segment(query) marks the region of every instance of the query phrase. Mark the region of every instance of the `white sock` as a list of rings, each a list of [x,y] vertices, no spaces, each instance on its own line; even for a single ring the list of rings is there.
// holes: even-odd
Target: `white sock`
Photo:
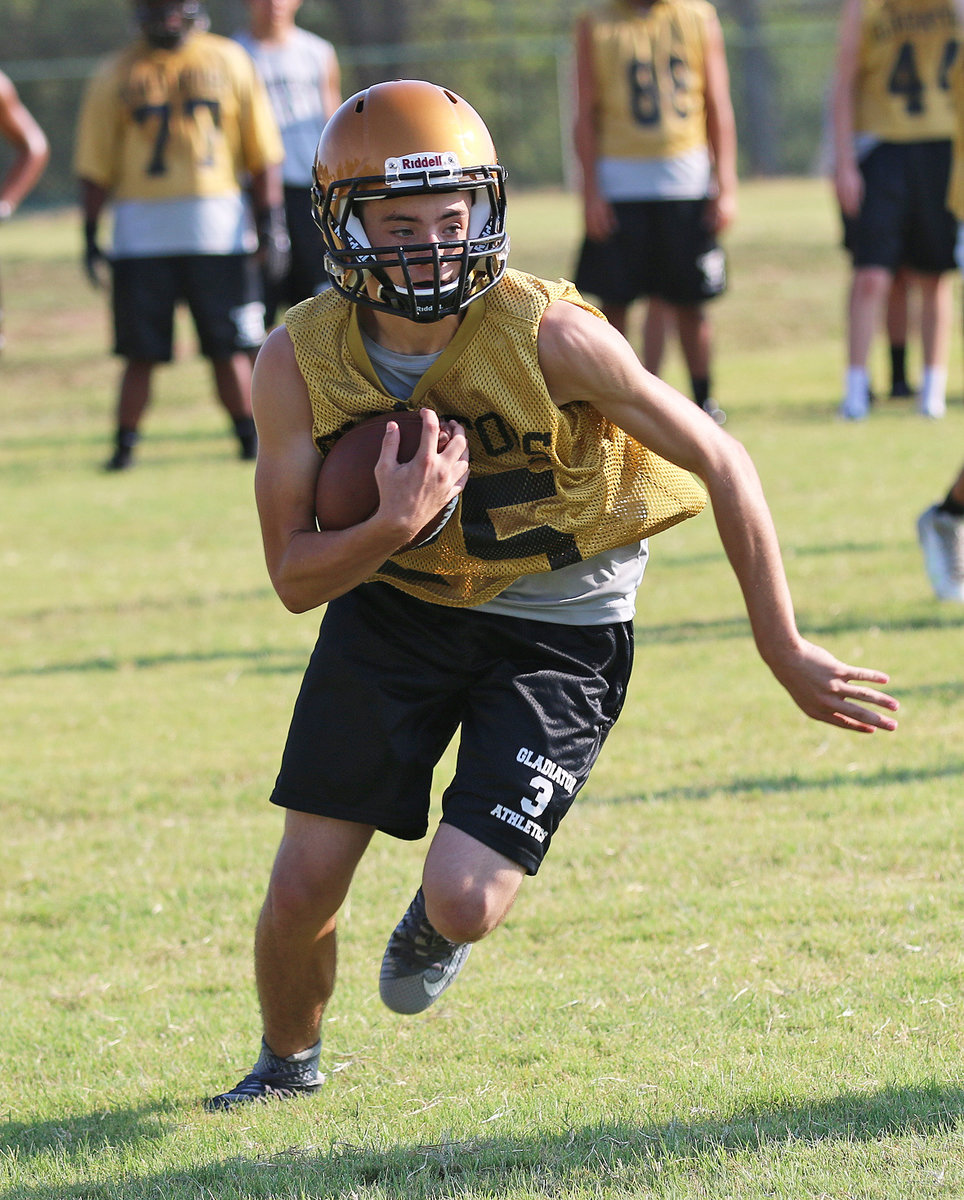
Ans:
[[[948,373],[947,368],[933,366],[924,368],[922,380],[919,408],[922,414],[931,417],[943,417],[946,411],[946,392]]]
[[[866,367],[849,366],[847,370],[845,380],[844,412],[848,414],[866,413],[868,406],[869,381]]]

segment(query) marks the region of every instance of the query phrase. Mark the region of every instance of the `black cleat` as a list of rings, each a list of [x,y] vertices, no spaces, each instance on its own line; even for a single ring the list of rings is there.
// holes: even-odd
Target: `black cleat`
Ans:
[[[324,1075],[317,1075],[314,1080],[298,1081],[275,1076],[268,1076],[255,1069],[230,1090],[203,1101],[203,1108],[208,1111],[222,1111],[230,1109],[238,1105],[290,1099],[303,1095],[314,1095],[326,1081]]]
[[[126,470],[133,467],[133,448],[126,446],[118,446],[111,457],[104,464],[104,470],[110,472],[114,472]]]

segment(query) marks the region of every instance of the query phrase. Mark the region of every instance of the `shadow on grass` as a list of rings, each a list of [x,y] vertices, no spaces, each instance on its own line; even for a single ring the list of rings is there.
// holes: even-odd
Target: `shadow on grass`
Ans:
[[[652,1124],[617,1121],[485,1138],[397,1146],[307,1145],[259,1158],[236,1155],[187,1169],[120,1175],[109,1183],[45,1184],[25,1183],[12,1192],[21,1200],[143,1200],[152,1197],[252,1200],[256,1197],[311,1197],[315,1200],[332,1200],[373,1188],[386,1197],[435,1198],[478,1193],[488,1196],[557,1195],[607,1180],[622,1187],[647,1188],[676,1163],[691,1175],[702,1167],[715,1174],[726,1155],[770,1155],[773,1151],[841,1142],[866,1143],[909,1136],[917,1138],[954,1133],[964,1124],[964,1088],[928,1085],[890,1086],[875,1092],[847,1092],[822,1101],[799,1100],[771,1106],[745,1106],[726,1116]],[[183,1121],[184,1112],[157,1106],[118,1113],[96,1113],[64,1123],[35,1126],[8,1124],[0,1138],[4,1155],[21,1166],[24,1179],[31,1177],[31,1157],[41,1155],[61,1158],[65,1175],[76,1174],[80,1159],[97,1152],[113,1152],[120,1161],[143,1149],[153,1155]],[[221,1134],[249,1146],[259,1124],[268,1135],[272,1114],[260,1110],[198,1118],[221,1125]]]
[[[798,623],[801,631],[807,638],[824,638],[853,633],[866,633],[869,629],[889,633],[910,633],[934,630],[952,630],[964,627],[964,607],[939,608],[935,606],[924,611],[911,611],[887,620],[877,620],[863,612],[849,612],[829,620],[812,620],[804,613],[798,613]],[[751,640],[750,624],[745,616],[718,619],[694,620],[648,625],[637,620],[635,626],[636,641],[644,647],[648,644],[669,645],[694,642],[731,640],[737,638]]]
[[[303,673],[310,653],[310,646],[304,649],[290,650],[283,649],[245,650],[236,648],[204,652],[168,652],[155,654],[111,657],[103,655],[75,661],[52,662],[33,666],[14,667],[0,671],[0,679],[21,677],[36,678],[66,674],[110,674],[130,670],[147,670],[183,665],[193,666],[201,664],[232,663],[254,674],[274,674]]]
[[[699,801],[721,796],[735,797],[771,793],[812,793],[843,788],[878,789],[954,779],[964,776],[964,759],[934,767],[884,767],[875,771],[839,772],[814,778],[805,778],[795,775],[754,776],[698,786],[668,788],[639,794],[594,798],[588,795],[580,801],[583,805],[596,803],[611,804],[688,801]]]
[[[816,545],[795,545],[789,542],[782,545],[784,559],[819,557],[838,555],[850,556],[893,552],[894,543],[879,541],[860,543],[834,542]],[[660,553],[661,543],[657,543],[657,549],[654,553],[654,562],[658,564],[654,569],[661,571],[666,570],[687,569],[695,566],[724,564],[727,560],[721,543],[710,549],[695,553],[681,553],[674,550]],[[911,539],[905,539],[907,545]]]
[[[62,623],[69,618],[88,620],[101,616],[118,617],[128,614],[142,615],[157,612],[165,613],[182,609],[208,608],[227,603],[250,603],[273,598],[275,593],[267,583],[258,587],[233,591],[223,590],[201,593],[187,593],[161,597],[154,595],[143,595],[124,602],[111,601],[102,603],[63,605],[32,609],[8,618],[30,624],[52,619]]]
[[[234,648],[205,652],[197,651],[114,657],[103,655],[85,659],[52,661],[35,665],[14,666],[0,671],[0,678],[25,678],[67,674],[110,673],[131,669],[146,670],[181,665],[227,662],[242,664],[250,671],[263,674],[302,673],[307,663],[311,647],[307,645],[302,649],[248,649]],[[663,625],[635,625],[635,634],[638,647],[739,639],[751,640],[749,623],[745,617],[714,620],[686,621]],[[869,622],[855,614],[822,626],[800,621],[801,631],[808,637],[821,638],[855,632],[866,632],[869,627],[888,632],[907,632],[964,627],[964,610],[950,614],[943,611],[938,613],[916,614],[888,622]],[[964,683],[955,679],[908,689],[893,687],[892,692],[901,699],[914,694],[942,700],[954,700],[964,693]],[[153,607],[172,609],[210,604],[209,599],[177,600]],[[251,593],[253,599],[264,599],[270,593],[261,590]]]

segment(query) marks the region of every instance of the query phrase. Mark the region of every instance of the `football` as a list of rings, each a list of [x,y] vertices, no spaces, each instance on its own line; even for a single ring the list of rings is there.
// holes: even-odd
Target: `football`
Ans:
[[[391,420],[398,424],[400,433],[398,461],[404,464],[413,458],[420,444],[422,425],[420,413],[408,410],[377,414],[360,422],[338,438],[323,460],[316,488],[316,514],[320,530],[341,530],[363,522],[376,511],[380,499],[374,470],[380,454],[386,423]],[[456,503],[450,502],[401,550],[407,550],[423,544],[440,530],[454,509]],[[442,450],[450,438],[443,429],[439,431],[438,449]]]

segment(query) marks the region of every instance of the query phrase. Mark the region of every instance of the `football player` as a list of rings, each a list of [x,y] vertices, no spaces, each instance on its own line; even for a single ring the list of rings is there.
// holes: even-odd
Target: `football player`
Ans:
[[[256,934],[256,973],[264,1025],[260,1057],[239,1084],[205,1102],[211,1110],[316,1092],[322,1084],[320,1022],[334,987],[337,914],[374,832],[411,840],[427,834],[432,772],[457,729],[460,749],[414,899],[389,940],[380,971],[380,996],[391,1010],[409,1015],[426,1009],[455,979],[473,945],[503,922],[526,876],[536,874],[623,704],[632,663],[634,602],[647,556],[646,537],[700,511],[707,491],[764,660],[805,714],[840,728],[865,732],[896,728],[886,674],[846,664],[800,636],[772,524],[755,470],[745,450],[696,405],[646,371],[625,339],[565,281],[552,283],[507,268],[504,175],[483,120],[463,98],[429,82],[404,80],[375,85],[346,100],[326,126],[316,156],[315,200],[333,288],[294,307],[266,341],[255,368],[254,400],[261,444],[255,487],[268,571],[280,599],[294,613],[327,606],[295,709],[272,801],[286,810],[284,830]],[[421,412],[422,439],[414,459],[398,462],[399,426],[389,420],[375,472],[380,502],[374,515],[340,532],[318,530],[314,511],[322,449],[367,415],[405,410]],[[404,550],[414,534],[454,497],[456,510],[431,544]]]
[[[286,238],[281,207],[281,141],[265,90],[249,56],[234,42],[206,33],[206,19],[196,0],[140,0],[134,6],[143,35],[132,45],[105,61],[87,87],[79,121],[74,167],[82,185],[86,271],[95,284],[103,280],[107,258],[97,239],[100,216],[108,201],[113,207],[113,246],[110,255],[115,351],[125,362],[119,389],[115,445],[106,467],[118,471],[131,465],[156,366],[172,359],[174,307],[183,300],[190,308],[203,354],[211,360],[218,397],[232,419],[242,459],[254,459],[257,442],[250,404],[251,352],[264,338],[264,309],[255,254],[284,266]],[[244,185],[252,191],[257,229],[252,228]]]
[[[659,372],[666,335],[675,328],[689,373],[693,399],[721,424],[726,418],[712,396],[712,329],[707,305],[726,289],[725,254],[717,239],[735,220],[737,204],[737,139],[723,35],[714,6],[706,0],[613,0],[579,19],[576,29],[576,118],[573,139],[581,170],[585,231],[575,278],[580,290],[599,297],[603,313],[623,333],[629,307],[639,297],[649,298],[643,337],[643,362],[649,371]]]
[[[835,190],[844,221],[844,241],[853,265],[848,305],[848,359],[840,415],[847,420],[863,420],[870,412],[867,361],[872,340],[883,321],[891,288],[902,267],[913,272],[921,294],[921,335],[924,365],[918,407],[921,414],[937,420],[946,412],[947,365],[952,319],[951,271],[954,267],[956,221],[946,204],[956,112],[947,81],[961,50],[952,0],[896,0],[883,6],[876,0],[845,0],[841,13],[832,101]]]
[[[273,326],[278,311],[328,287],[324,263],[324,249],[313,223],[310,193],[315,149],[321,129],[342,100],[339,62],[332,43],[296,25],[295,19],[302,0],[248,0],[250,27],[233,36],[251,55],[266,85],[286,150],[283,169],[285,219],[292,247],[288,272],[276,281],[265,272],[266,322]]]

